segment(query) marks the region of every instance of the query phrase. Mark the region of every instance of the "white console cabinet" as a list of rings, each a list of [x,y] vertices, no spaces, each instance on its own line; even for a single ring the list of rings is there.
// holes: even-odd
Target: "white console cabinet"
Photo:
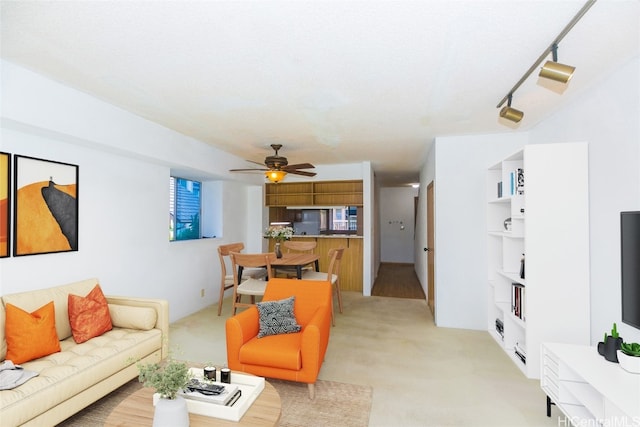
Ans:
[[[542,342],[561,342],[588,345],[590,341],[589,243],[588,148],[586,143],[530,144],[488,169],[487,194],[488,330],[502,348],[528,378],[540,378],[540,349]],[[519,274],[524,253],[525,279]],[[518,185],[517,177],[519,170],[524,180],[523,185]]]
[[[547,406],[552,401],[574,426],[612,426],[621,427],[640,426],[640,374],[632,374],[622,369],[619,364],[607,361],[598,353],[596,347],[568,344],[544,343],[542,347],[541,375],[541,387],[548,397]],[[549,406],[546,413],[549,415]]]

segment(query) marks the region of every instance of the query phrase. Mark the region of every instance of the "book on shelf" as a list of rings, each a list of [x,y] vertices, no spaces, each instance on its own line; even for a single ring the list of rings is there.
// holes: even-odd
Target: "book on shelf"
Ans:
[[[196,400],[219,405],[231,406],[238,400],[241,395],[241,391],[237,385],[215,382],[210,383],[224,387],[224,390],[219,394],[209,395],[203,394],[197,391],[191,391],[187,389],[177,393],[186,399]]]
[[[509,192],[509,196],[518,195],[524,195],[524,172],[523,168],[518,168],[508,173],[509,183],[508,188]]]
[[[526,320],[525,313],[525,287],[522,283],[512,282],[511,305],[511,310],[514,315],[518,318],[524,321]]]
[[[496,330],[503,340],[504,340],[504,327],[502,319],[496,318],[495,323]]]
[[[524,194],[524,172],[522,168],[518,168],[516,172],[516,194],[520,195]]]
[[[515,187],[516,183],[515,182],[516,176],[514,171],[513,171],[509,173],[510,189],[509,195],[511,196],[515,194]]]
[[[514,351],[517,357],[525,364],[526,364],[526,347],[518,342],[516,342],[514,347]]]

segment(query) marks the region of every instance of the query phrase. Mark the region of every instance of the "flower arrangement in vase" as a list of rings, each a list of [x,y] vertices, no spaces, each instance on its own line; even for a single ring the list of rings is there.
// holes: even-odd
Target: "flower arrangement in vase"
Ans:
[[[275,241],[275,245],[274,250],[276,254],[277,258],[281,258],[282,254],[280,246],[280,243],[285,240],[289,240],[293,236],[294,232],[293,227],[287,226],[277,225],[273,225],[268,227],[265,231],[264,238],[273,238]]]

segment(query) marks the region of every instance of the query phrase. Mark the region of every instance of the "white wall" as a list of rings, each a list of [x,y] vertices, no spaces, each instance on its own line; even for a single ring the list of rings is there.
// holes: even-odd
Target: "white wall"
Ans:
[[[400,263],[414,263],[414,236],[415,232],[414,221],[414,200],[419,190],[409,187],[382,187],[380,191],[380,211],[378,228],[380,237],[381,251],[381,262]]]
[[[375,212],[377,212],[378,200],[376,192],[375,177],[371,163],[367,161],[363,165],[363,191],[364,205],[363,209],[364,213],[363,224],[364,233],[363,238],[363,296],[371,296],[371,290],[376,277],[379,265],[379,259],[377,247],[379,243],[379,239],[375,230]]]
[[[640,210],[640,59],[636,57],[590,91],[537,126],[531,133],[531,143],[548,143],[570,141],[587,141],[589,145],[589,171],[590,223],[591,339],[594,344],[602,339],[604,332],[610,330],[613,322],[617,322],[620,335],[626,340],[640,342],[640,330],[621,324],[620,264],[620,212],[626,210]]]
[[[79,250],[75,252],[5,258],[0,260],[0,293],[4,294],[58,285],[90,277],[99,277],[106,294],[159,297],[170,300],[171,320],[177,319],[217,301],[219,289],[219,266],[216,249],[219,244],[243,240],[249,248],[262,245],[262,178],[253,176],[232,177],[243,181],[215,181],[221,170],[226,171],[232,164],[240,166],[244,161],[105,103],[6,62],[2,61],[2,108],[1,151],[79,165]],[[179,170],[211,180],[204,185],[221,196],[222,208],[206,202],[203,215],[219,215],[213,221],[222,226],[223,237],[169,243],[167,218],[168,178],[171,170]],[[200,290],[205,288],[205,298],[200,297]]]
[[[435,299],[436,321],[438,326],[473,329],[486,329],[487,274],[486,193],[486,177],[488,167],[521,148],[527,142],[527,133],[448,137],[437,137],[434,144],[435,162],[436,167],[434,176],[435,234],[434,254],[436,267],[435,276]]]

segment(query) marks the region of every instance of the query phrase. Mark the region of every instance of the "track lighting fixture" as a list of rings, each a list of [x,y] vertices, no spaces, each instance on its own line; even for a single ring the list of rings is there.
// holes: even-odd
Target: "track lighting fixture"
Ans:
[[[511,107],[512,97],[511,93],[508,96],[508,102],[507,106],[503,107],[500,112],[500,117],[504,118],[513,122],[517,123],[521,121],[524,115],[525,114],[521,111]]]
[[[563,83],[567,83],[571,78],[575,69],[575,67],[563,64],[557,62],[557,44],[553,44],[551,49],[552,49],[553,61],[547,61],[540,71],[539,76]]]
[[[560,42],[591,7],[595,4],[596,0],[588,0],[580,10],[561,32],[552,43],[541,55],[507,94],[501,99],[496,108],[502,107],[504,103],[508,101],[508,105],[500,110],[500,116],[517,123],[524,117],[524,112],[511,108],[511,100],[514,93],[531,74],[545,59],[549,53],[553,53],[553,61],[547,61],[541,69],[539,76],[560,82],[565,83],[569,81],[576,68],[566,65],[557,62],[557,49]]]
[[[265,175],[270,182],[277,183],[281,181],[282,181],[287,174],[287,172],[282,170],[271,170],[266,172],[265,171]]]

